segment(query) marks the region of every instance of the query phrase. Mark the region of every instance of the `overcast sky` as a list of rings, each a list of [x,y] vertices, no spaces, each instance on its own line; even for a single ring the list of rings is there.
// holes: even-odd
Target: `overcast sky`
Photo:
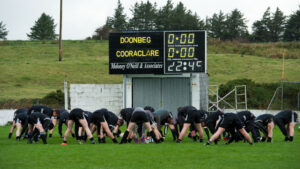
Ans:
[[[116,8],[118,0],[63,0],[63,39],[80,40],[92,35],[96,28],[105,24],[107,16],[113,16],[114,10]],[[9,31],[7,38],[9,40],[28,40],[26,33],[30,33],[30,29],[43,12],[53,17],[57,25],[56,30],[58,34],[59,22],[59,4],[60,0],[0,0],[0,19],[6,26]],[[183,2],[186,8],[197,13],[202,20],[207,16],[211,17],[213,13],[218,13],[221,9],[224,13],[228,13],[236,8],[240,10],[248,21],[248,29],[251,30],[251,26],[254,21],[261,19],[262,16],[267,7],[271,7],[271,12],[275,12],[277,6],[285,15],[289,15],[299,9],[300,1],[298,0],[205,0],[181,0]],[[131,17],[130,8],[139,0],[120,0],[128,17]],[[149,0],[153,3],[156,2],[159,8],[166,4],[166,0]],[[180,0],[171,0],[175,6]]]

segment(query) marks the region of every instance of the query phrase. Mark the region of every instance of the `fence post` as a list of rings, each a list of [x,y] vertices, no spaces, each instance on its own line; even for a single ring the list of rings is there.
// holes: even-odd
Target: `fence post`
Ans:
[[[68,87],[67,82],[68,81],[64,80],[64,100],[65,110],[68,110],[69,107],[68,102],[69,104],[68,99]]]

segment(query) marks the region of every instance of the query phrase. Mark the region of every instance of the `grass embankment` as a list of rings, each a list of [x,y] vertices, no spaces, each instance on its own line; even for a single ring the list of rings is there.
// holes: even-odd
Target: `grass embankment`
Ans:
[[[194,168],[217,169],[215,168],[230,169],[256,169],[260,168],[267,169],[281,169],[285,168],[292,169],[299,169],[300,151],[299,152],[300,140],[300,132],[296,130],[295,133],[294,142],[284,142],[284,137],[278,128],[275,128],[274,133],[273,143],[258,143],[251,147],[248,143],[239,142],[228,145],[224,145],[224,141],[220,141],[218,145],[204,146],[204,143],[194,142],[186,136],[181,144],[174,143],[169,132],[165,142],[161,144],[134,145],[136,144],[117,145],[113,144],[110,139],[106,139],[108,143],[100,145],[101,144],[92,145],[88,142],[85,146],[76,144],[75,139],[70,137],[67,146],[61,146],[62,139],[58,135],[56,128],[52,139],[48,139],[48,145],[44,145],[40,143],[29,145],[26,140],[16,141],[14,134],[11,140],[7,138],[10,126],[0,127],[0,168],[10,169],[39,168],[51,169],[56,168],[68,168],[72,169],[83,168],[110,168],[108,169],[125,168],[162,168],[164,169],[185,168],[189,169]]]
[[[45,45],[40,42],[26,41],[8,41],[0,44],[0,101],[11,99],[18,100],[22,98],[40,98],[44,96],[48,93],[59,89],[63,89],[63,81],[66,80],[70,83],[122,83],[122,75],[108,75],[108,41],[63,41],[63,61],[58,63],[58,46],[57,42],[47,42]],[[230,80],[241,78],[248,78],[260,83],[277,82],[281,79],[282,60],[275,57],[270,57],[264,54],[269,50],[272,43],[262,44],[241,44],[234,42],[208,42],[208,72],[210,76],[210,84],[223,84]],[[292,52],[295,59],[289,59],[285,60],[285,76],[287,80],[294,81],[299,81],[300,77],[300,48],[293,48],[300,43],[295,41],[293,46],[285,45],[294,43],[287,43],[273,44],[273,48],[279,51]],[[250,48],[255,51],[255,55],[248,55],[250,51],[243,51]]]

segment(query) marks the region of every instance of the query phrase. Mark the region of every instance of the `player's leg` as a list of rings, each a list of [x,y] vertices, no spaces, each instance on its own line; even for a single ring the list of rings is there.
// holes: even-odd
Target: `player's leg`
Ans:
[[[246,131],[244,128],[240,128],[242,129],[239,129],[239,131],[244,137],[248,142],[249,144],[253,144],[250,136]]]
[[[206,144],[207,145],[209,145],[214,141],[219,138],[219,137],[225,130],[225,128],[221,127],[218,128],[218,129],[212,136]]]
[[[176,130],[174,125],[169,123],[168,125],[171,131],[173,138],[174,142],[178,137],[179,135],[177,131],[178,130]]]
[[[17,127],[16,133],[16,137],[17,141],[20,141],[20,135],[22,126],[21,122],[17,122],[19,123],[16,123],[16,129]]]
[[[200,143],[204,142],[203,141],[203,131],[201,125],[201,123],[195,123],[195,127],[199,133],[200,137]]]
[[[92,144],[95,144],[92,134],[89,128],[88,123],[86,119],[79,119],[79,121],[86,133]]]
[[[57,118],[53,118],[52,121],[52,122],[54,126],[49,132],[49,138],[51,138],[55,127],[57,124],[57,120],[58,122]]]
[[[33,125],[32,124],[28,123],[28,144],[32,144],[32,139]]]
[[[289,141],[293,141],[294,131],[294,127],[296,123],[294,122],[290,122],[288,125],[288,129]]]
[[[101,128],[102,126],[108,136],[111,138],[114,143],[118,143],[114,136],[110,130],[106,121],[105,122],[101,122]]]
[[[45,131],[41,123],[39,122],[33,126],[37,129],[38,129],[39,133],[40,131],[40,136],[44,144],[47,144],[46,138]]]
[[[159,135],[155,134],[151,127],[150,122],[144,122],[144,124],[147,130],[150,134],[150,135],[154,140],[156,143],[160,143],[158,142],[159,138]]]
[[[271,142],[272,140],[273,134],[274,122],[273,121],[269,123],[268,124],[267,128],[268,132],[268,140],[266,141]]]
[[[124,134],[120,143],[121,144],[126,143],[127,142],[127,138],[134,127],[136,123],[132,122],[130,122],[125,132],[124,133]]]
[[[72,120],[68,120],[67,130],[65,132],[64,136],[64,140],[62,144],[62,145],[66,145],[67,143],[67,139],[69,135],[69,134],[71,131],[72,130],[74,121]]]
[[[10,139],[14,130],[16,126],[16,123],[14,119],[12,125],[10,129],[9,136],[8,138]]]
[[[191,125],[191,123],[184,123],[183,127],[179,135],[177,142],[180,143],[184,136],[185,136],[188,129]]]

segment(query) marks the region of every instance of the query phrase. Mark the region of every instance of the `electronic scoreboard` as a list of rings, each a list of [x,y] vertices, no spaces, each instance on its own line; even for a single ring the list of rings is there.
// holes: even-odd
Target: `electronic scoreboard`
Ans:
[[[139,32],[117,33],[111,33],[109,37],[109,73],[112,74],[178,74],[187,73],[206,72],[206,31],[160,31],[158,32]]]

